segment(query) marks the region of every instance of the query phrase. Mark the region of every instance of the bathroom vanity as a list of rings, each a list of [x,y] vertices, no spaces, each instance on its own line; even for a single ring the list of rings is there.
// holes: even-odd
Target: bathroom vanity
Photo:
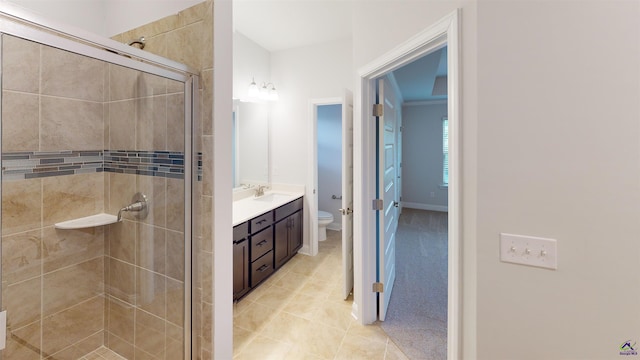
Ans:
[[[234,226],[233,231],[233,297],[234,301],[239,299],[257,286],[293,257],[302,246],[303,240],[303,199],[301,194],[295,193],[268,193],[260,197],[251,197],[234,202],[233,209]]]

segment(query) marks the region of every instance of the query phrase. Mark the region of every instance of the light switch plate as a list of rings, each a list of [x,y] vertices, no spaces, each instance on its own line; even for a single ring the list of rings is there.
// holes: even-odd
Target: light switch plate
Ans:
[[[500,260],[506,262],[544,268],[557,270],[557,241],[553,239],[528,236],[500,233]]]

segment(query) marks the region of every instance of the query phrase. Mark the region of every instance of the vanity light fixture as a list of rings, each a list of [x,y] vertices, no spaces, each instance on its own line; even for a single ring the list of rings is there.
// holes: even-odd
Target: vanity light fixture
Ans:
[[[269,83],[263,82],[259,89],[254,79],[252,77],[252,81],[249,87],[248,92],[248,97],[251,99],[256,99],[272,101],[276,101],[280,98],[273,83]]]

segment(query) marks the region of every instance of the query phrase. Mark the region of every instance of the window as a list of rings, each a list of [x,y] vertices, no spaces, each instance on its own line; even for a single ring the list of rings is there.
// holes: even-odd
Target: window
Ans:
[[[448,187],[449,173],[449,147],[448,145],[449,141],[448,122],[448,118],[444,117],[442,120],[442,124],[443,146],[443,167],[442,171],[443,177],[443,185]]]

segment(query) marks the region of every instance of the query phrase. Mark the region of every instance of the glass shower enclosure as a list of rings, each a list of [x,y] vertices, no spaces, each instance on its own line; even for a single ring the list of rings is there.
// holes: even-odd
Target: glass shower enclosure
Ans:
[[[93,352],[112,352],[128,359],[191,359],[191,203],[191,181],[197,171],[191,144],[197,75],[140,58],[120,55],[113,50],[0,14],[1,128],[1,248],[2,310],[7,311],[6,348],[0,352],[3,360],[56,359],[79,359]]]

